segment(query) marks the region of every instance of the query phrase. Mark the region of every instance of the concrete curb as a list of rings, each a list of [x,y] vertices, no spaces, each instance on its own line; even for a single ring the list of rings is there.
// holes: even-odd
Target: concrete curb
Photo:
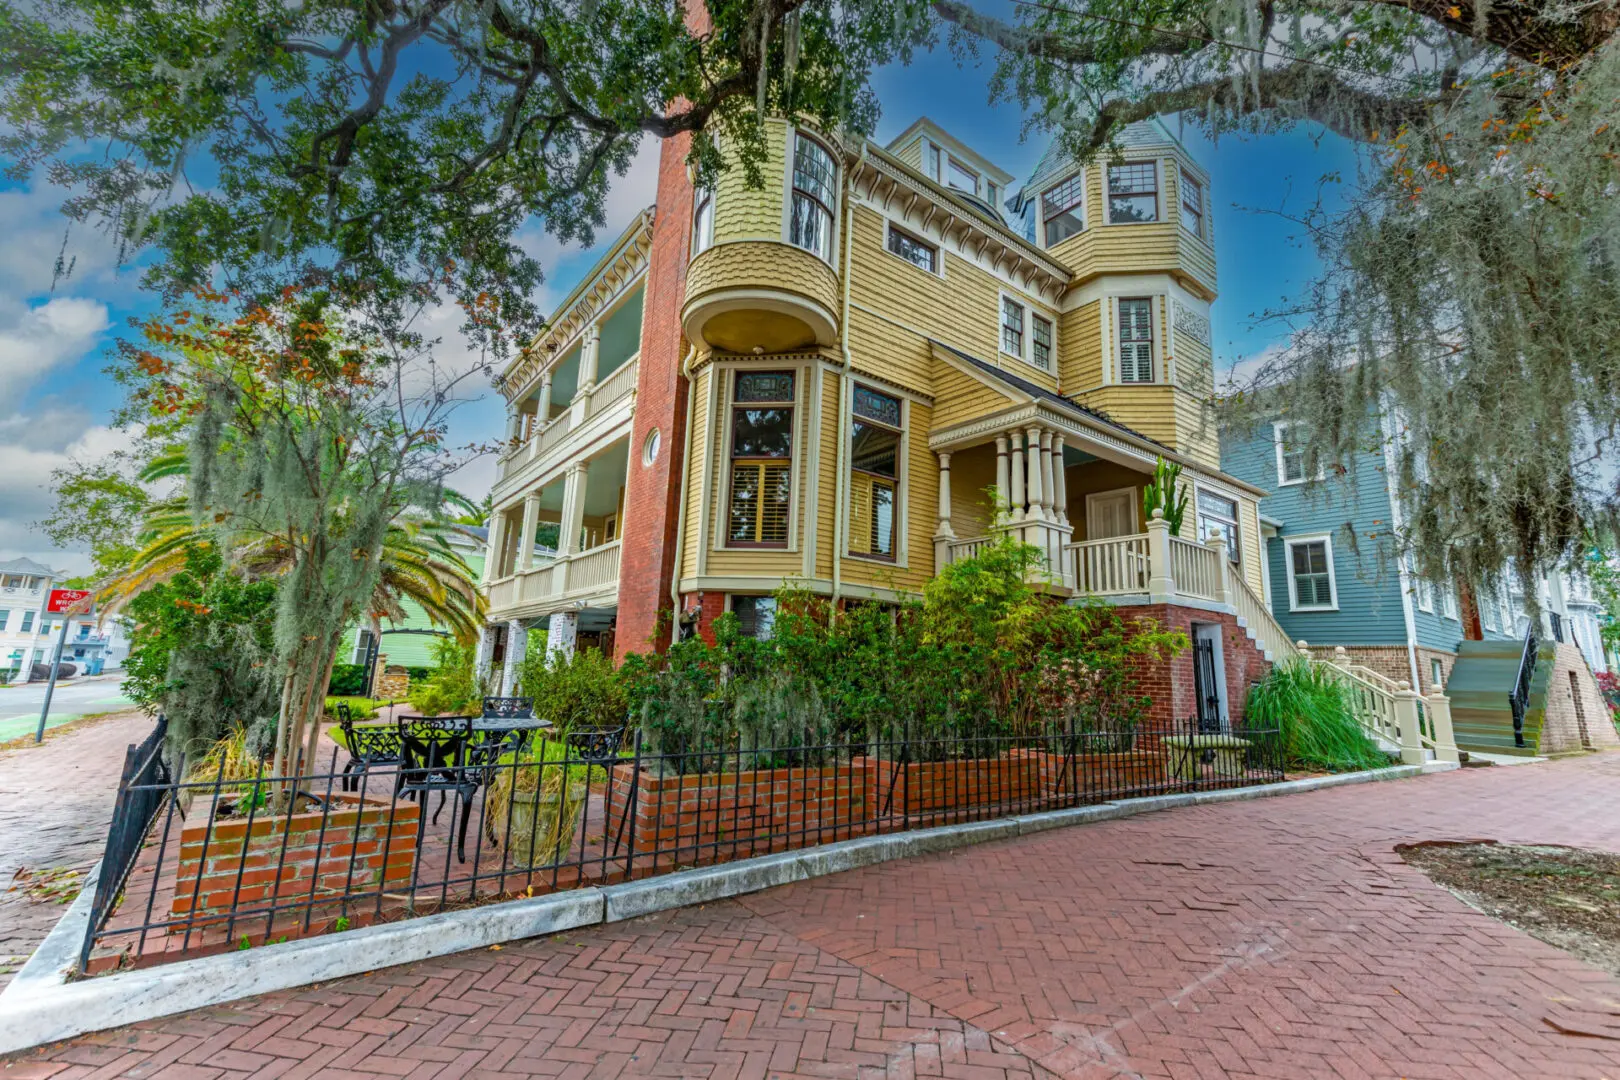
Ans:
[[[87,1033],[256,995],[506,942],[639,917],[894,860],[1055,829],[1187,806],[1259,799],[1363,783],[1402,779],[1458,767],[1432,763],[1216,791],[1154,796],[1020,816],[855,839],[616,885],[488,905],[73,982],[67,981],[83,941],[99,866],[87,877],[84,889],[12,983],[0,995],[0,1053],[9,1053]]]

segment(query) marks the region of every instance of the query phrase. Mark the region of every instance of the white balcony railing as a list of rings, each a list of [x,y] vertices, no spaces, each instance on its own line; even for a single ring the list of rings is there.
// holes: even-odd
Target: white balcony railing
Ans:
[[[604,411],[634,390],[637,384],[638,356],[633,356],[599,383],[591,395],[588,404],[588,415],[594,416]]]
[[[619,575],[620,541],[615,540],[570,556],[563,556],[526,570],[522,570],[491,582],[488,586],[488,607],[492,613],[556,598],[596,592],[615,585]]]
[[[1170,575],[1176,584],[1176,593],[1209,600],[1225,600],[1225,593],[1219,556],[1214,548],[1175,536],[1169,536]]]
[[[598,589],[611,584],[617,580],[619,575],[620,541],[614,540],[578,555],[570,563],[568,573],[568,591],[578,592]]]
[[[1150,568],[1146,534],[1081,542],[1067,546],[1077,590],[1101,596],[1148,592]]]

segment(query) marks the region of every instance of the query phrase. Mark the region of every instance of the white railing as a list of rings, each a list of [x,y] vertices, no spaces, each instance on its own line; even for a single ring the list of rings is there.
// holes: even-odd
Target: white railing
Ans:
[[[1454,737],[1449,700],[1439,686],[1426,697],[1414,692],[1406,682],[1397,682],[1362,665],[1351,664],[1341,649],[1337,654],[1337,662],[1315,660],[1303,649],[1297,652],[1319,670],[1332,673],[1345,689],[1353,713],[1366,731],[1386,745],[1398,747],[1405,764],[1421,764],[1432,758],[1438,762],[1456,763],[1459,759]]]
[[[563,412],[551,421],[531,442],[530,459],[539,458],[562,442],[572,427],[572,412]]]
[[[1299,649],[1277,621],[1270,608],[1239,574],[1231,574],[1227,576],[1231,584],[1226,599],[1232,606],[1236,615],[1243,620],[1264,651],[1269,651],[1274,662],[1281,663],[1299,656]]]
[[[1066,545],[1073,572],[1075,587],[1080,591],[1097,595],[1116,595],[1147,592],[1151,571],[1147,536],[1143,534],[1082,542]]]
[[[599,383],[591,395],[588,404],[588,415],[594,416],[603,411],[634,390],[637,382],[638,356],[633,356]]]
[[[519,581],[514,576],[496,580],[490,583],[489,588],[488,605],[491,610],[501,609],[512,605],[517,602]]]
[[[556,575],[554,562],[532,569],[520,575],[519,602],[529,602],[546,598],[556,592]]]
[[[949,541],[947,545],[947,563],[953,563],[977,557],[984,550],[996,542],[997,537],[986,535]]]
[[[1171,577],[1175,583],[1177,593],[1210,600],[1224,600],[1223,571],[1220,554],[1214,548],[1175,536],[1169,536]]]
[[[568,591],[575,592],[599,588],[612,584],[619,576],[620,540],[615,540],[577,555],[569,564],[568,575]]]

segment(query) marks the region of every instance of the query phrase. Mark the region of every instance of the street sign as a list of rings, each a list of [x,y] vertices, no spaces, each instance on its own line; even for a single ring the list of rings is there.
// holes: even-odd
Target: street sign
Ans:
[[[50,614],[81,614],[88,613],[92,606],[90,590],[80,589],[52,589],[49,594],[46,611]]]
[[[76,615],[89,613],[93,608],[93,598],[90,590],[78,589],[54,589],[49,592],[46,610],[48,614]],[[64,618],[61,623],[60,630],[51,662],[49,676],[36,735],[36,744],[42,741],[45,729],[66,639],[69,619]]]

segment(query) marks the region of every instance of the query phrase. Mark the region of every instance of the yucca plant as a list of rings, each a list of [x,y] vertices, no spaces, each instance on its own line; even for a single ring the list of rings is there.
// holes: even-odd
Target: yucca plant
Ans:
[[[1300,659],[1276,665],[1266,677],[1250,686],[1244,711],[1248,725],[1259,728],[1273,727],[1279,730],[1289,764],[1332,771],[1351,771],[1389,766],[1390,758],[1368,737],[1354,713],[1347,690],[1336,673]]]

